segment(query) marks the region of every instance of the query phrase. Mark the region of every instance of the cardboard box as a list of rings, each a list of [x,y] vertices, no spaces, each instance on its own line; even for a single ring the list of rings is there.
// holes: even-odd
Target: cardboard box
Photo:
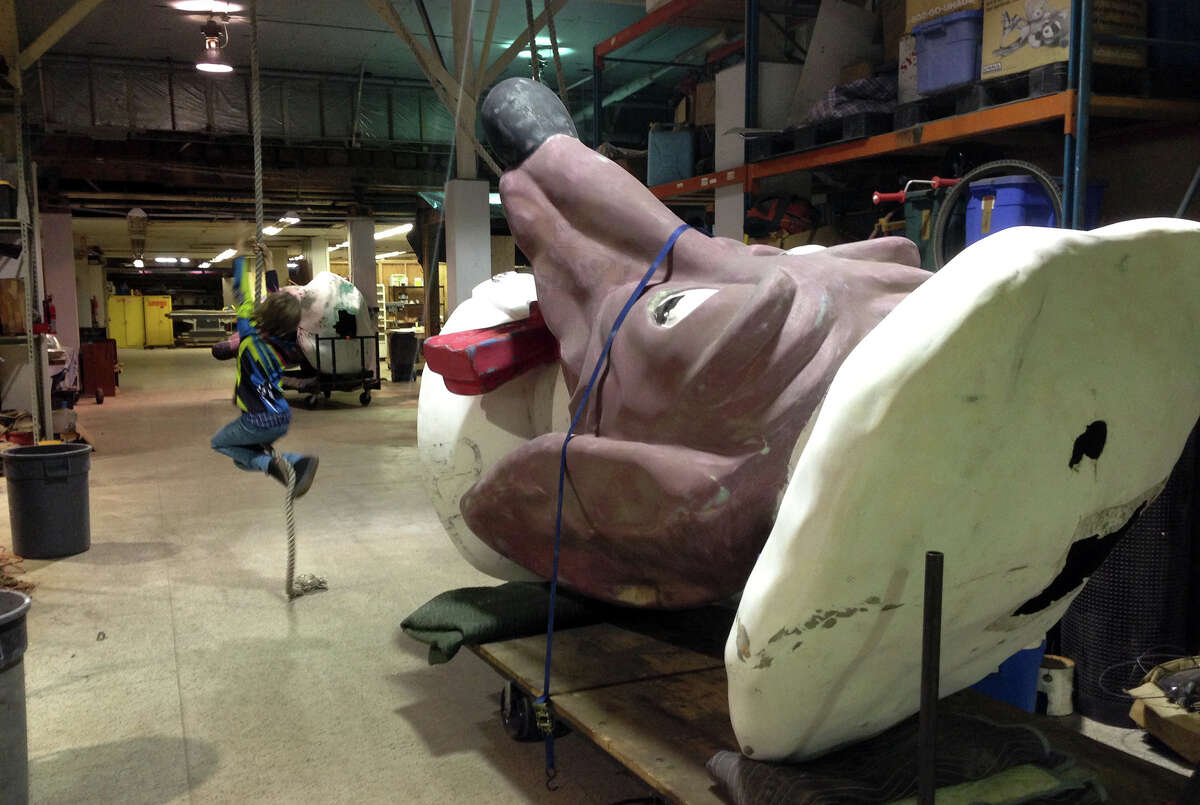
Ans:
[[[867,60],[861,60],[846,65],[841,68],[839,76],[839,86],[859,80],[869,78],[874,74],[874,67],[871,61]]]
[[[883,60],[885,64],[889,64],[898,59],[898,46],[900,37],[905,34],[906,6],[906,0],[879,0],[878,5],[882,27],[882,39],[884,51]]]
[[[698,126],[714,125],[716,112],[715,97],[715,81],[699,83],[696,88],[693,112],[694,124]]]
[[[691,124],[691,97],[684,97],[677,105],[675,109],[673,122],[677,125],[684,126]]]
[[[924,23],[952,14],[965,11],[978,11],[983,9],[984,0],[906,0],[905,26],[904,33],[911,33],[914,26]]]
[[[983,79],[994,78],[1028,70],[1047,64],[1067,61],[1069,54],[1070,14],[1071,0],[985,0],[980,74]],[[1093,29],[1096,34],[1146,35],[1147,0],[1104,0],[1093,5]],[[1145,66],[1147,56],[1143,47],[1120,46],[1096,43],[1093,48],[1094,63],[1113,64],[1139,68]]]

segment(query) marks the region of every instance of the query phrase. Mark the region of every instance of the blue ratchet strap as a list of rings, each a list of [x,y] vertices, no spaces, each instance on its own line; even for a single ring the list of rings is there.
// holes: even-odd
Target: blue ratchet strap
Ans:
[[[586,409],[588,401],[602,369],[606,362],[617,331],[653,276],[672,250],[677,240],[690,226],[683,224],[673,231],[615,319],[602,351],[597,360],[563,442],[560,460],[553,560],[550,588],[543,694],[535,700],[535,712],[538,724],[545,738],[547,787],[554,790],[551,784],[557,773],[554,751],[554,728],[550,710],[550,683],[553,637],[562,526],[562,516],[565,482],[567,447],[574,434],[574,429]]]

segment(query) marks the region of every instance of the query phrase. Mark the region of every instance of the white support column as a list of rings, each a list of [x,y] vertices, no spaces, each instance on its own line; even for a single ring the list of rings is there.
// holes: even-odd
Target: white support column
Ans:
[[[65,346],[75,349],[79,348],[79,316],[76,286],[76,273],[71,213],[43,212],[40,216],[40,233],[42,248],[44,291],[47,296],[52,296],[56,314],[56,332],[61,343]]]
[[[330,271],[328,246],[336,245],[323,238],[309,238],[306,244],[305,253],[314,278],[321,273],[325,273]]]
[[[715,98],[715,130],[718,134],[715,149],[715,171],[734,168],[744,163],[745,151],[744,140],[740,135],[728,133],[730,129],[743,127],[745,123],[745,65],[741,64],[719,72],[716,77]],[[714,211],[714,235],[739,240],[743,240],[745,211],[744,190],[740,184],[716,188]]]
[[[368,307],[377,308],[377,270],[375,257],[374,222],[373,217],[355,217],[346,219],[349,247],[350,280],[366,298]]]
[[[445,221],[447,267],[446,280],[447,312],[452,311],[469,296],[474,286],[491,278],[491,252],[489,186],[487,181],[456,180],[448,181],[446,186]]]

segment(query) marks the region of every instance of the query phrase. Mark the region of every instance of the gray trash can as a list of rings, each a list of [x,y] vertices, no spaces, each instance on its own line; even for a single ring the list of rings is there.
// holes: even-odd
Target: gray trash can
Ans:
[[[84,444],[19,446],[2,454],[7,485],[13,553],[33,560],[67,556],[86,551],[90,546],[89,475],[91,446]]]
[[[23,593],[0,589],[0,803],[7,805],[25,805],[28,801],[28,767],[26,711],[23,657],[27,644],[25,616],[30,606],[30,598]]]
[[[391,382],[407,382],[415,380],[414,367],[418,356],[419,346],[415,333],[409,332],[389,331],[388,336],[388,362]]]

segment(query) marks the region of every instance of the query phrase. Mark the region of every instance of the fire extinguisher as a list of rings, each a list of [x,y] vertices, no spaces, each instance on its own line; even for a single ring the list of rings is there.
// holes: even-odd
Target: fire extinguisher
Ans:
[[[45,323],[48,327],[49,332],[56,333],[56,310],[53,301],[53,295],[48,295],[44,301],[44,309],[43,311]]]

